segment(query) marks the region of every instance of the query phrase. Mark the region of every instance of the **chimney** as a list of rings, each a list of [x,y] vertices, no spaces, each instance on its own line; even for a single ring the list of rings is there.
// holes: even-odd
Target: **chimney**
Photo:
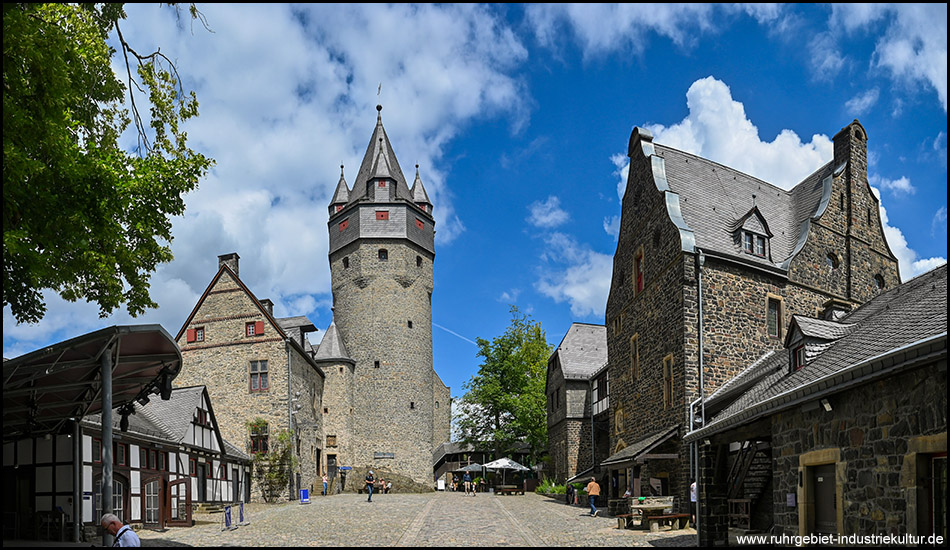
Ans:
[[[269,299],[263,299],[259,301],[263,307],[268,314],[273,318],[273,309],[274,303]]]
[[[867,179],[867,134],[860,122],[856,118],[852,123],[840,130],[833,138],[834,161],[833,159],[834,168],[846,163],[850,163],[850,169],[854,177],[861,181]]]
[[[846,302],[834,299],[830,299],[823,304],[823,309],[821,315],[823,320],[837,321],[841,319],[851,311],[851,305]]]
[[[229,269],[233,272],[235,276],[239,277],[239,256],[236,252],[228,254],[218,256],[218,260],[219,270],[222,265],[227,265]]]

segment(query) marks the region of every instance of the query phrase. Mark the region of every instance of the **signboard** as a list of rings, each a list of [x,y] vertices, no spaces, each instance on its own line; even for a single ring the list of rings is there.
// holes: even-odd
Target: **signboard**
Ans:
[[[377,452],[375,453],[374,454],[374,459],[394,459],[395,457],[395,453],[385,453]]]
[[[341,466],[337,469],[340,470],[347,471],[352,469],[352,467],[345,466]]]
[[[309,504],[310,502],[309,494],[309,490],[307,489],[300,489],[300,504]]]

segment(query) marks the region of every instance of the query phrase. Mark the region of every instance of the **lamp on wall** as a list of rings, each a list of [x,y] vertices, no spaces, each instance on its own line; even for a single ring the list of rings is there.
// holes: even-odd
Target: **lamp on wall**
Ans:
[[[830,412],[833,410],[832,406],[830,402],[827,398],[825,398],[820,401],[821,405],[824,409],[826,412]]]

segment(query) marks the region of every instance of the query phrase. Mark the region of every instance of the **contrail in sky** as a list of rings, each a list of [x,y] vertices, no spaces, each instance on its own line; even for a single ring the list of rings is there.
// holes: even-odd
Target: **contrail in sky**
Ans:
[[[433,325],[465,341],[477,346],[478,344],[474,341],[459,334],[436,323],[433,322]]]

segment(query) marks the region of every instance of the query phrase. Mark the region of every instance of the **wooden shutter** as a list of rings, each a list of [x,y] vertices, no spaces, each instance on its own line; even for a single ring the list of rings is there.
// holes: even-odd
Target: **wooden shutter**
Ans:
[[[255,323],[255,335],[259,335],[264,333],[264,322],[260,321],[256,322]]]
[[[196,329],[187,329],[187,333],[186,340],[189,343],[194,342],[196,341],[195,330]]]

